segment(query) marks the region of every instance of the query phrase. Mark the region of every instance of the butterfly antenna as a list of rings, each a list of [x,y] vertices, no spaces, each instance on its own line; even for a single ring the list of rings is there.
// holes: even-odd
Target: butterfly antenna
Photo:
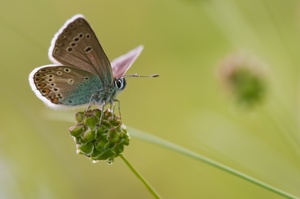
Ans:
[[[159,75],[157,74],[146,75],[132,74],[127,74],[123,76],[126,77],[151,77],[149,78],[155,77],[159,77]]]

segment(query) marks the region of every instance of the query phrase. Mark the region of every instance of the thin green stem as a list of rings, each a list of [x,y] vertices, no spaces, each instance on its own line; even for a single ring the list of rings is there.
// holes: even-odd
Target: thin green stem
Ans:
[[[158,199],[161,198],[157,192],[155,190],[138,172],[129,162],[124,156],[123,154],[118,155],[121,157],[121,158],[129,168],[138,178],[146,187],[154,197]]]
[[[292,199],[296,199],[299,197],[297,197],[277,188],[272,186],[252,177],[240,172],[222,164],[203,156],[185,148],[170,142],[157,137],[137,130],[132,128],[128,128],[129,132],[130,130],[130,135],[140,139],[172,150],[193,158],[197,160],[224,171],[242,179],[243,179],[251,183],[259,186],[272,192],[282,196],[286,198]]]

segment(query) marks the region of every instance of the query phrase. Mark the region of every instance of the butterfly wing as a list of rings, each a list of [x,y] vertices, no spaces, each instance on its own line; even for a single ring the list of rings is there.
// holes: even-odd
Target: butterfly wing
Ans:
[[[111,64],[112,65],[113,75],[115,78],[119,78],[124,76],[127,71],[138,57],[141,53],[144,47],[141,45],[123,55],[113,60]]]
[[[63,65],[70,65],[76,68],[90,72],[99,76],[101,81],[106,85],[111,85],[113,81],[112,71],[111,67],[110,62],[103,50],[94,32],[89,24],[85,19],[83,15],[76,15],[69,20],[68,20],[60,30],[56,34],[52,40],[50,49],[49,50],[49,58],[55,63],[59,63]]]
[[[84,70],[82,70],[72,66],[65,66],[50,65],[37,68],[31,72],[29,80],[32,89],[39,98],[49,106],[53,108],[72,107],[81,105],[88,104],[93,96],[97,93],[102,86],[102,83],[98,76],[94,74]]]

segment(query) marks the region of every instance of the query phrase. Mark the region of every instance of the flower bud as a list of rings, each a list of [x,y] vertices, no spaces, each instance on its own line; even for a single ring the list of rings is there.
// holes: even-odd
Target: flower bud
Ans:
[[[97,131],[96,130],[90,131],[92,130],[84,132],[84,134],[82,136],[83,139],[89,142],[94,140],[96,137]]]
[[[94,147],[92,143],[88,142],[89,143],[79,144],[78,146],[78,150],[81,151],[79,152],[88,156],[91,154],[92,154]]]
[[[79,126],[74,126],[69,129],[71,135],[75,137],[78,137],[82,135],[85,130],[84,126],[82,125],[77,125]]]
[[[77,114],[76,112],[75,118],[77,122],[82,122],[83,118],[84,112],[78,112]]]

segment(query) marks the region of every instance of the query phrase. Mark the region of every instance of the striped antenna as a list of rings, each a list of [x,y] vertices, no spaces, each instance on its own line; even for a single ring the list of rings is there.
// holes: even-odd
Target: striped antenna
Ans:
[[[146,75],[132,74],[127,74],[123,76],[126,77],[152,77],[150,78],[155,77],[159,77],[159,75],[157,74]]]

